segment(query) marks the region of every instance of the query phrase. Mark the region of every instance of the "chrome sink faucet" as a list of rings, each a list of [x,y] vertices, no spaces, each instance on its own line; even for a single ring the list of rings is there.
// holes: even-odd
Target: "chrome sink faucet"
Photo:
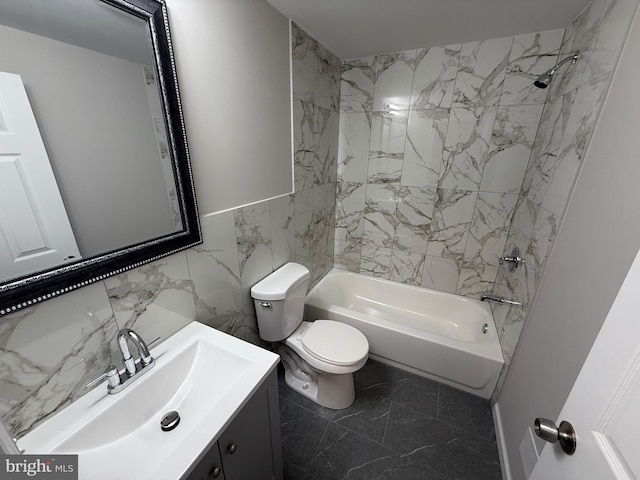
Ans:
[[[120,372],[115,365],[110,365],[103,374],[85,386],[89,389],[106,378],[108,383],[107,390],[109,394],[115,394],[121,391],[142,375],[147,372],[155,365],[155,361],[151,355],[147,345],[143,339],[133,330],[124,328],[118,331],[117,337],[118,345],[123,357],[124,369]],[[139,362],[135,361],[129,349],[128,341],[130,341],[135,345],[138,352]],[[159,338],[150,343],[155,343]]]
[[[137,348],[140,359],[140,370],[150,365],[153,360],[150,354],[147,346],[143,339],[134,331],[128,328],[124,328],[118,331],[118,344],[123,357],[124,365],[128,376],[132,376],[136,374],[136,364],[130,352],[128,345],[127,340],[131,340]]]

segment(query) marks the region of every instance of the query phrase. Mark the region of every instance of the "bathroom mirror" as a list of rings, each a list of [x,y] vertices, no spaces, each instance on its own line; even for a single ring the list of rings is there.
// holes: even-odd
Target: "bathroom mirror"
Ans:
[[[0,316],[51,298],[202,242],[166,8],[163,0],[0,0]]]

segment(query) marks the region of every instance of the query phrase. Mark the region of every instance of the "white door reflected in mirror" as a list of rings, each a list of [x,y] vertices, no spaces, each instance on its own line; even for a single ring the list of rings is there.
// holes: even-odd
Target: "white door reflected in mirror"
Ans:
[[[77,243],[52,169],[20,75],[0,72],[0,282],[81,259]]]

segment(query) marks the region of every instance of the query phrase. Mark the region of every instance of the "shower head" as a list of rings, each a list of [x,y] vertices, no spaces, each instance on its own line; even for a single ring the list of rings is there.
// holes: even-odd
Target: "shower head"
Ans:
[[[542,89],[546,89],[551,82],[555,73],[556,72],[552,69],[539,76],[534,82],[535,86]]]
[[[534,85],[539,88],[544,89],[548,87],[552,80],[559,67],[569,61],[572,61],[572,65],[576,63],[579,57],[580,52],[576,52],[570,56],[565,58],[559,62],[553,67],[541,75],[534,81]]]

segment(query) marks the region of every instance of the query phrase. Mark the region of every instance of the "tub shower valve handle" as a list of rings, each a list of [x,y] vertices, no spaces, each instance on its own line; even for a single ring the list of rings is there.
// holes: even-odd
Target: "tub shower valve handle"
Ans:
[[[499,257],[499,265],[503,265],[505,262],[509,264],[508,267],[510,272],[514,272],[519,264],[525,264],[525,260],[520,256],[520,252],[518,247],[514,247],[510,255],[511,256],[505,256]]]

